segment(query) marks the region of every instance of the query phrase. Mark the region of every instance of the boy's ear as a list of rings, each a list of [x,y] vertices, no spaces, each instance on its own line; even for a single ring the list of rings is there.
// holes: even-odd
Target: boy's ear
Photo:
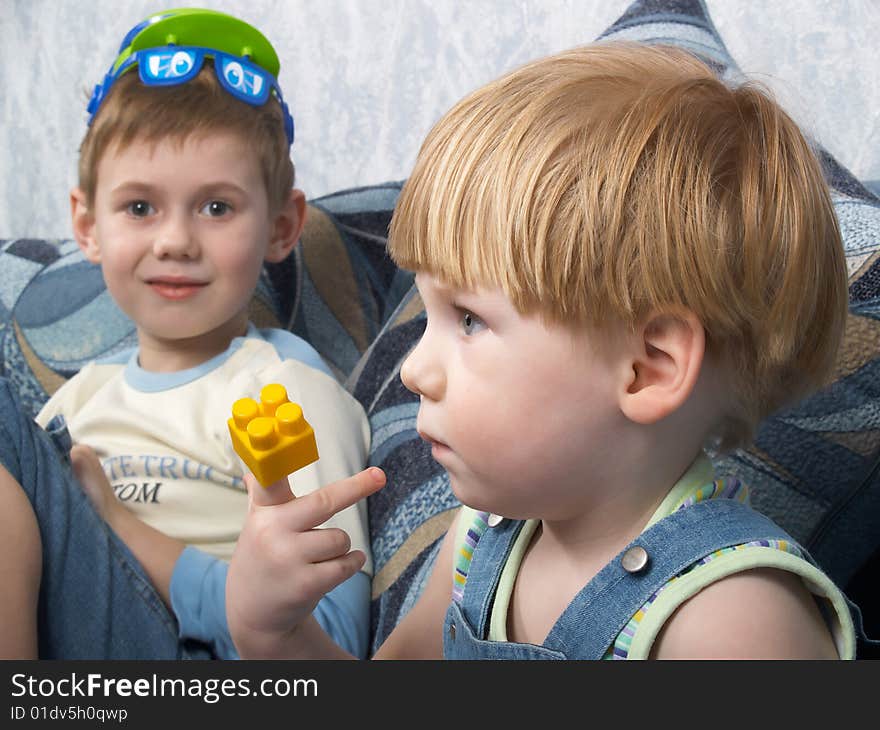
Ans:
[[[621,409],[630,420],[643,424],[655,423],[679,409],[686,401],[696,385],[701,369],[705,352],[705,330],[696,315],[688,311],[670,313],[653,313],[638,326],[633,341],[633,347],[628,357],[625,387],[621,395]]]
[[[88,206],[86,195],[81,188],[77,187],[71,190],[70,197],[72,227],[74,237],[87,260],[96,264],[101,262],[100,249],[95,234],[95,216]]]
[[[265,258],[267,262],[276,263],[284,260],[291,252],[299,240],[306,219],[306,202],[304,193],[297,189],[292,189],[288,197],[276,214],[273,224],[270,241]]]

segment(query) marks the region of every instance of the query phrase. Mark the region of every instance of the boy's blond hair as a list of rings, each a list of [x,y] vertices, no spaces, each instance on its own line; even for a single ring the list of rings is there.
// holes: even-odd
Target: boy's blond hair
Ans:
[[[540,311],[550,322],[602,324],[617,319],[633,326],[651,312],[684,308],[697,314],[706,331],[708,352],[729,372],[733,407],[719,430],[721,449],[743,444],[761,418],[822,385],[831,373],[847,314],[847,280],[842,242],[820,165],[796,125],[765,92],[748,83],[731,89],[693,56],[679,49],[603,42],[533,62],[481,88],[457,104],[430,132],[400,197],[392,223],[388,248],[400,267],[431,272],[454,286],[501,286],[519,312]]]
[[[260,164],[271,211],[276,212],[288,197],[294,183],[294,169],[290,158],[282,111],[279,102],[271,95],[266,104],[257,107],[238,100],[220,86],[210,60],[205,60],[205,66],[194,79],[182,85],[163,87],[146,86],[140,80],[136,70],[129,71],[116,81],[89,128],[80,148],[79,167],[79,184],[85,193],[89,205],[93,205],[99,162],[108,151],[121,151],[136,140],[154,144],[166,139],[181,143],[190,136],[226,132],[236,134],[248,145]]]

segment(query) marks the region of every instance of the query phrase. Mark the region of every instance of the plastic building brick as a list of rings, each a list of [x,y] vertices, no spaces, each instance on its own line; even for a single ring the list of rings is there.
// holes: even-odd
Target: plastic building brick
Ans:
[[[281,384],[268,384],[261,391],[259,404],[252,398],[241,398],[232,405],[232,418],[228,419],[228,426],[234,449],[251,471],[262,486],[266,487],[293,472],[319,459],[314,432],[304,417],[300,406],[288,400],[286,389]]]

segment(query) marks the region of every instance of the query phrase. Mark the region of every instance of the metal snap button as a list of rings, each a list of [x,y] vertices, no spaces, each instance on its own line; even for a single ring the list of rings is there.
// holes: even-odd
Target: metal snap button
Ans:
[[[491,529],[501,524],[505,517],[499,515],[493,514],[489,514],[487,520],[487,524]]]
[[[645,569],[649,560],[648,552],[642,547],[637,545],[628,549],[623,555],[621,559],[621,565],[628,573],[638,573]]]
[[[449,628],[449,633],[450,639],[454,641],[455,640],[456,632],[456,627],[454,623],[450,623]]]

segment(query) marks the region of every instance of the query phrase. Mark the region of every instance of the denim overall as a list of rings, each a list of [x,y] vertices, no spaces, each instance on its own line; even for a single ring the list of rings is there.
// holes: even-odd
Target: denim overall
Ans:
[[[520,643],[487,641],[492,604],[502,571],[522,526],[523,521],[503,520],[498,526],[487,528],[475,546],[460,603],[453,602],[446,615],[443,638],[444,658],[449,659],[576,660],[601,659],[629,620],[660,587],[696,561],[719,549],[756,540],[784,539],[793,542],[792,538],[773,522],[740,502],[726,499],[711,499],[680,509],[651,526],[605,566],[575,597],[557,621],[541,646]],[[639,554],[642,547],[649,557],[644,565],[632,565],[623,557]],[[857,634],[863,634],[857,607],[854,616]],[[803,551],[804,559],[813,560]]]

